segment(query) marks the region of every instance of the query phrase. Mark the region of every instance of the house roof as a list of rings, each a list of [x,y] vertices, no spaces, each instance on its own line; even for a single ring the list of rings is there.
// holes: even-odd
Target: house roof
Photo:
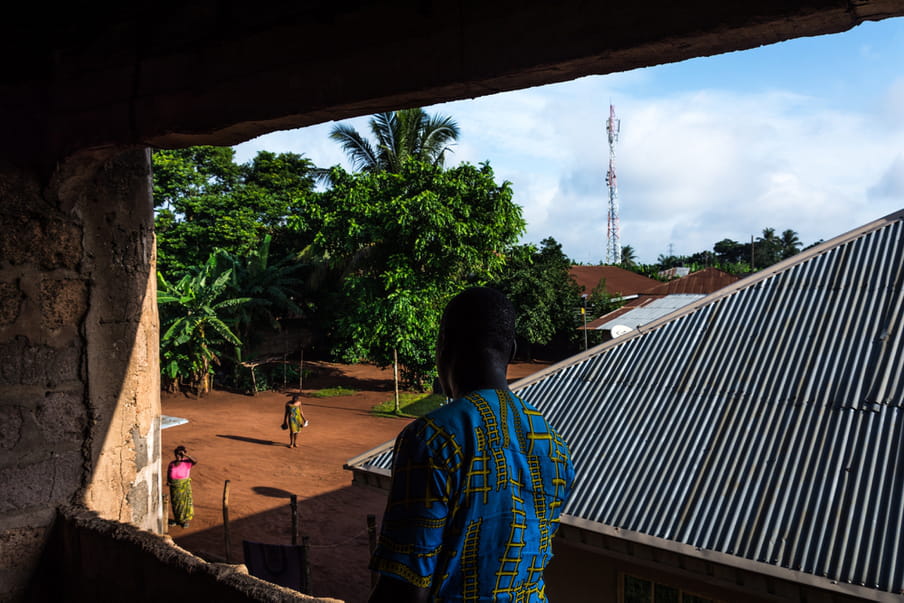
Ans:
[[[623,324],[633,328],[661,317],[688,303],[740,280],[740,278],[715,268],[706,268],[679,279],[657,284],[637,297],[628,301],[624,306],[582,325],[578,329],[596,330],[609,329],[616,324]],[[624,315],[630,315],[622,320]]]
[[[623,306],[589,322],[585,325],[578,326],[578,330],[595,330],[600,329],[602,325],[610,321],[626,314],[634,310],[648,305],[661,297],[657,296],[638,296],[627,301]]]
[[[605,330],[617,325],[623,325],[634,329],[667,315],[686,305],[704,297],[704,294],[673,294],[660,297],[643,297],[633,301],[647,301],[647,303],[626,307],[627,311],[614,316],[616,311],[608,314],[593,322],[593,328],[599,330]],[[586,328],[590,329],[590,322]]]
[[[830,589],[865,587],[879,599],[904,588],[904,359],[904,212],[898,212],[806,251],[627,334],[513,384],[513,388],[542,411],[570,445],[577,473],[573,494],[565,508],[562,523],[602,527],[710,554],[788,573]],[[387,446],[348,464],[386,474],[392,458]]]
[[[619,267],[608,265],[596,266],[574,265],[568,270],[572,278],[582,289],[582,293],[590,295],[597,286],[601,280],[605,279],[607,292],[611,294],[630,295],[644,292],[661,283],[655,280]]]
[[[692,294],[709,294],[740,280],[740,277],[728,273],[716,268],[708,268],[691,273],[686,276],[658,284],[643,293],[653,295]]]

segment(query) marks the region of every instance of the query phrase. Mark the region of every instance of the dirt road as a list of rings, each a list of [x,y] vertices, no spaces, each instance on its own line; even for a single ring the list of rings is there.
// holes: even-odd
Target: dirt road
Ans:
[[[225,480],[229,480],[230,561],[242,562],[242,540],[289,544],[291,540],[290,495],[297,495],[300,534],[310,538],[311,594],[334,597],[353,603],[365,600],[370,587],[366,517],[373,513],[379,521],[386,500],[383,492],[351,485],[351,474],[341,468],[347,460],[394,438],[411,419],[374,417],[369,411],[376,404],[392,397],[391,372],[367,365],[311,364],[316,374],[304,382],[303,410],[311,425],[300,433],[298,449],[287,448],[288,433],[280,429],[284,404],[292,392],[268,392],[250,396],[215,391],[201,399],[164,394],[162,400],[163,415],[185,418],[189,422],[162,430],[164,464],[170,461],[174,447],[184,444],[199,463],[192,473],[196,517],[188,528],[169,527],[176,544],[203,557],[226,558],[222,505]],[[355,390],[355,394],[318,399],[308,394],[316,389],[341,386]],[[514,380],[546,366],[539,364],[515,364],[510,367],[509,378]]]

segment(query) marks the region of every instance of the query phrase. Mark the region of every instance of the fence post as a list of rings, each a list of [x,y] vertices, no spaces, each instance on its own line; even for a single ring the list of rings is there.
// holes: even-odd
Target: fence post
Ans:
[[[231,537],[230,539],[229,521],[228,500],[230,480],[225,480],[223,495],[223,504],[222,502],[223,510],[224,531],[225,543],[225,554],[226,562],[230,563]]]
[[[302,536],[302,542],[304,563],[303,572],[305,586],[305,590],[308,594],[312,591],[311,587],[310,568],[309,555],[310,549],[308,536]]]
[[[292,545],[297,545],[298,525],[297,498],[298,495],[292,494],[290,498],[291,518],[291,541]]]
[[[164,493],[162,498],[163,508],[163,533],[168,535],[169,531],[169,497],[167,493]]]

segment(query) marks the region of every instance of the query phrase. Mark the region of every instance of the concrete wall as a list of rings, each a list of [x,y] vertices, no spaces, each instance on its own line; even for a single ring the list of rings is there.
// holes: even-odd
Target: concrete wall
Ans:
[[[60,164],[48,174],[0,168],[0,485],[0,600],[15,599],[25,587],[39,559],[59,504],[83,504],[105,517],[162,532],[159,419],[159,373],[154,244],[149,154],[142,149],[82,153]]]
[[[211,602],[226,603],[275,602],[342,603],[335,599],[311,597],[249,576],[244,565],[209,564],[177,546],[167,537],[140,530],[132,526],[98,518],[96,514],[73,508],[62,508],[50,540],[51,554],[45,556],[40,575],[29,595],[29,599],[59,602],[102,602],[195,603]]]

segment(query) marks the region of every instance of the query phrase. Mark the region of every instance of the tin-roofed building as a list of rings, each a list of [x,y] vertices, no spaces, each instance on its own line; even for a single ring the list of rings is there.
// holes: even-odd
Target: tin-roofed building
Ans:
[[[630,297],[647,291],[662,284],[656,280],[617,266],[609,265],[572,265],[569,270],[569,275],[579,287],[583,295],[590,296],[599,284],[604,281],[606,292],[615,296]]]
[[[604,341],[623,335],[638,327],[669,314],[686,305],[735,282],[741,278],[715,268],[706,268],[683,277],[660,283],[639,294],[631,296],[625,305],[617,309],[580,326],[578,330],[600,331],[604,333]]]
[[[904,230],[904,210],[861,227],[683,307],[632,332],[517,382],[512,388],[538,407],[569,442],[577,473],[574,492],[563,511],[555,558],[546,575],[550,598],[559,601],[901,601],[904,590]],[[386,486],[391,464],[391,449],[388,445],[348,462],[357,483]]]

